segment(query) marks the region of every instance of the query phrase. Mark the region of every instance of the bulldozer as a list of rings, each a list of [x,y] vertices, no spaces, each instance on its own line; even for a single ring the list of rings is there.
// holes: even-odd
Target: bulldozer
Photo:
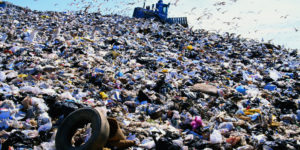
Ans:
[[[0,0],[0,8],[5,8],[6,6],[6,2]]]
[[[145,8],[145,0],[144,2],[144,6],[142,7],[136,7],[134,10],[133,17],[136,18],[154,19],[163,23],[176,24],[180,24],[185,27],[188,27],[187,17],[182,17],[168,18],[168,11],[170,4],[171,3],[165,4],[164,5],[163,0],[157,0],[159,1],[155,4],[157,5],[153,4],[151,9],[150,6],[146,6]]]

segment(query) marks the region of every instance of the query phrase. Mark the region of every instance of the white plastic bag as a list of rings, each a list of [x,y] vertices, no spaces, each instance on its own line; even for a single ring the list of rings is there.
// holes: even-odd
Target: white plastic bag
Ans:
[[[4,72],[2,70],[0,73],[0,81],[2,82],[6,80],[6,76]]]
[[[222,141],[222,136],[219,130],[214,130],[210,136],[210,139],[211,143],[215,144],[218,143],[222,143],[223,139]]]
[[[269,73],[270,78],[271,78],[275,81],[276,81],[281,78],[282,78],[282,75],[280,74],[281,73],[276,70],[270,70]]]

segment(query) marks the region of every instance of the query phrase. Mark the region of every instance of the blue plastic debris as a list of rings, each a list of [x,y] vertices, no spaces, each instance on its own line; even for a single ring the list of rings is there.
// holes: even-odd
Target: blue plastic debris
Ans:
[[[258,113],[256,113],[252,115],[246,115],[251,118],[252,121],[254,121],[261,115]]]
[[[268,84],[263,88],[270,91],[272,91],[276,90],[277,86],[272,84]]]
[[[10,116],[10,111],[9,110],[4,108],[0,108],[0,120],[4,119],[8,119]]]
[[[243,94],[246,95],[246,89],[242,86],[238,86],[237,88],[236,86],[236,91],[238,91],[238,92]]]
[[[100,73],[105,73],[105,71],[99,68],[97,68],[96,67],[95,72]]]
[[[141,105],[145,105],[149,102],[145,101],[140,102]]]
[[[124,74],[122,72],[118,72],[116,75],[116,77],[122,77]]]
[[[297,110],[297,121],[300,122],[300,110]]]

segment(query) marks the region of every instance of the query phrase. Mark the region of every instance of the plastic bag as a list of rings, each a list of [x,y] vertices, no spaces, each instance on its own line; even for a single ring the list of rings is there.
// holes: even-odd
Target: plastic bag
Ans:
[[[10,117],[10,113],[9,109],[4,108],[0,108],[0,120],[4,119],[8,119]]]
[[[21,87],[20,90],[22,92],[30,92],[37,95],[41,93],[41,92],[40,88],[36,87],[28,86],[23,86],[25,87]]]
[[[270,91],[273,91],[277,89],[277,86],[276,85],[268,84],[263,88]]]
[[[6,76],[4,72],[2,70],[0,73],[0,81],[2,82],[6,80]]]
[[[71,94],[70,92],[65,92],[61,94],[60,97],[62,99],[67,99],[74,100],[74,98]]]
[[[139,146],[139,147],[147,149],[151,149],[155,147],[155,142],[151,140],[147,139],[144,139]]]
[[[223,139],[222,141],[222,136],[219,130],[214,130],[210,135],[210,142],[214,144],[221,143],[222,143]]]
[[[281,78],[282,78],[282,76],[278,71],[274,70],[270,70],[269,73],[270,78],[271,78],[275,81],[276,81]]]
[[[229,131],[233,129],[234,127],[232,122],[225,122],[221,123],[218,127],[218,129],[228,129]]]

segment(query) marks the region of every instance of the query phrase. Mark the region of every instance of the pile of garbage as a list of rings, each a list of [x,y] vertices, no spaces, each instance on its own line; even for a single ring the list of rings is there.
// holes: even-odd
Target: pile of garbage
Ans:
[[[130,149],[236,149],[240,150],[263,149],[300,149],[300,108],[299,55],[296,50],[292,51],[269,43],[262,43],[228,33],[221,34],[213,33],[203,30],[193,30],[177,25],[164,24],[151,20],[137,19],[115,15],[104,16],[97,13],[59,12],[42,12],[12,7],[0,10],[0,100],[0,132],[1,144],[0,149],[16,149],[20,148],[29,149],[55,149],[55,134],[57,129],[68,115],[79,108],[92,108],[99,107],[107,117],[115,118],[119,123],[127,140],[132,140],[136,143]]]

